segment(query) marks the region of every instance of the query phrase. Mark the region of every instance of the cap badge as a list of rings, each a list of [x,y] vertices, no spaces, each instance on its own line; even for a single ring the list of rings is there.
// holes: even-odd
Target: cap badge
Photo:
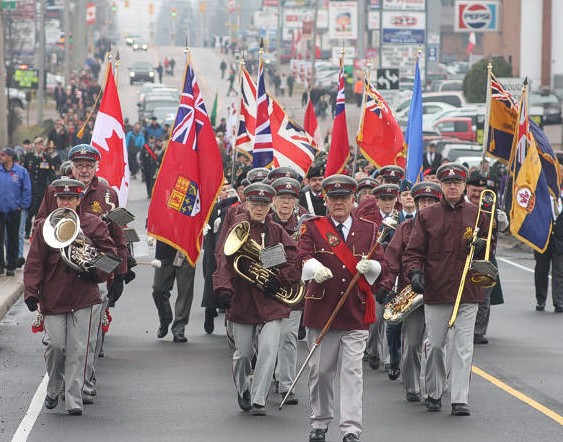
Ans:
[[[264,196],[264,191],[262,190],[261,189],[258,193],[259,196]]]
[[[291,189],[292,187],[290,183],[287,183],[285,187],[287,189]]]
[[[64,187],[64,191],[66,192],[70,192],[68,191],[70,190],[68,185],[65,185]]]
[[[430,193],[431,191],[431,187],[429,186],[425,188],[425,192]]]
[[[450,176],[455,175],[455,172],[453,168],[450,168],[449,171],[448,175]]]
[[[340,188],[341,186],[342,185],[338,182],[336,182],[334,186],[334,188]]]
[[[391,170],[389,175],[391,176],[395,176],[396,175],[394,170]]]

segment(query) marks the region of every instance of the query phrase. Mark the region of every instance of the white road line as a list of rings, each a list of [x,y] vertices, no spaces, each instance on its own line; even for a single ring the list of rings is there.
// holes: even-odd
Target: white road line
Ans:
[[[32,430],[38,416],[42,409],[47,390],[48,377],[46,373],[44,377],[33,397],[29,407],[17,430],[12,439],[12,442],[25,442]]]
[[[531,273],[535,273],[534,269],[524,266],[513,261],[509,259],[500,257],[496,256],[497,261],[501,261],[508,264],[513,266]],[[551,273],[549,276],[550,280],[551,278]]]

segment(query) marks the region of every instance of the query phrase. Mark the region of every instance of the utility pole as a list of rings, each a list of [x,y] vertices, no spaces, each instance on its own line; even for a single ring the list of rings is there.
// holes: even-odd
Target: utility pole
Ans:
[[[362,61],[365,57],[366,35],[366,29],[367,13],[366,0],[359,0],[357,4],[358,4],[358,25],[357,46],[358,52],[357,56]]]
[[[46,11],[45,0],[39,0],[39,37],[38,60],[39,79],[38,90],[38,104],[37,119],[38,123],[43,123],[43,111],[45,96],[45,58],[46,48],[45,25],[45,17]]]
[[[71,4],[70,0],[65,0],[64,5],[64,14],[63,18],[64,24],[64,36],[65,34],[64,43],[64,85],[69,84],[70,79],[71,67],[71,58],[72,58],[70,50],[71,23]]]
[[[312,87],[315,85],[316,67],[315,69],[316,54],[316,50],[317,28],[318,13],[319,5],[319,0],[315,0],[314,9],[313,27],[312,40],[312,47],[311,62],[312,66],[310,86]]]
[[[7,146],[8,142],[8,124],[7,119],[8,113],[8,109],[7,88],[1,88],[0,91],[0,147],[2,148]],[[4,16],[3,12],[0,16],[0,78],[6,78],[6,72],[4,56],[4,48],[5,44],[4,37]]]

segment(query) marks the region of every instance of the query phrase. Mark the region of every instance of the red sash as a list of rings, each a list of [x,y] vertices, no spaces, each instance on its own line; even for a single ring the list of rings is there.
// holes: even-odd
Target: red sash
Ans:
[[[152,150],[148,144],[145,144],[144,146],[147,152],[156,162],[157,160],[157,156],[153,150]]]
[[[357,260],[345,243],[345,242],[336,231],[332,223],[325,217],[314,218],[313,221],[320,233],[336,256],[344,265],[349,272],[354,276],[357,272],[356,268]],[[365,294],[366,306],[364,317],[364,324],[370,324],[375,322],[375,303],[374,298],[371,292],[370,285],[362,274],[357,282],[361,292]]]

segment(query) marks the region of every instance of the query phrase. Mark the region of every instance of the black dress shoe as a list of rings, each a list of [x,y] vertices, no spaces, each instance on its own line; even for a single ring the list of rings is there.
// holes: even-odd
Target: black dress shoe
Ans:
[[[215,309],[216,308],[206,308],[205,311],[204,329],[207,334],[212,334],[214,330],[214,318],[218,315]]]
[[[164,337],[167,335],[168,331],[168,324],[163,324],[161,323],[157,332],[157,336],[159,339]]]
[[[184,333],[178,333],[173,335],[173,342],[180,343],[186,343],[188,340]]]
[[[47,395],[46,396],[44,402],[45,408],[50,410],[55,408],[58,404],[58,396],[57,396],[54,398],[52,398]]]
[[[354,434],[350,433],[347,433],[343,438],[343,442],[359,442],[360,440],[358,436]]]
[[[474,344],[488,344],[489,341],[488,340],[485,336],[481,335],[474,335]]]
[[[545,311],[545,304],[538,303],[535,308],[536,311],[540,311],[541,312]]]
[[[17,261],[17,268],[22,268],[24,266],[25,262],[25,258],[23,257],[19,257]]]
[[[239,406],[242,410],[246,412],[251,410],[252,408],[251,400],[250,391],[246,390],[243,394],[242,396],[238,395],[238,402]]]
[[[69,415],[78,416],[82,415],[82,409],[71,409],[67,411]]]
[[[251,415],[254,416],[265,416],[266,414],[265,406],[262,405],[252,404]]]
[[[303,340],[306,338],[306,328],[302,325],[300,325],[298,331],[298,340],[302,341]]]
[[[327,429],[311,429],[309,437],[309,442],[325,442],[326,438]]]
[[[406,400],[409,402],[420,402],[421,398],[420,393],[416,393],[408,392],[406,394]]]
[[[394,381],[395,380],[400,376],[400,369],[399,364],[391,364],[388,370],[388,377],[389,379]]]
[[[426,400],[426,406],[427,410],[432,412],[436,412],[440,411],[442,406],[441,402],[441,398],[437,399],[434,399],[430,397],[429,396]]]
[[[554,313],[563,313],[563,307],[561,306],[555,306],[554,311]]]
[[[282,400],[286,398],[287,395],[287,399],[285,400],[285,404],[290,405],[297,405],[298,403],[298,398],[292,393],[294,392],[289,393],[289,396],[286,391],[285,393],[281,393],[282,399]]]
[[[6,276],[12,277],[10,276],[15,276],[15,271],[13,270],[6,270]]]
[[[378,355],[376,356],[368,356],[368,363],[371,369],[372,368],[374,370],[378,370],[380,366],[380,359]]]
[[[451,405],[452,407],[451,414],[455,416],[468,416],[470,415],[470,411],[468,405],[463,403],[452,403]]]

